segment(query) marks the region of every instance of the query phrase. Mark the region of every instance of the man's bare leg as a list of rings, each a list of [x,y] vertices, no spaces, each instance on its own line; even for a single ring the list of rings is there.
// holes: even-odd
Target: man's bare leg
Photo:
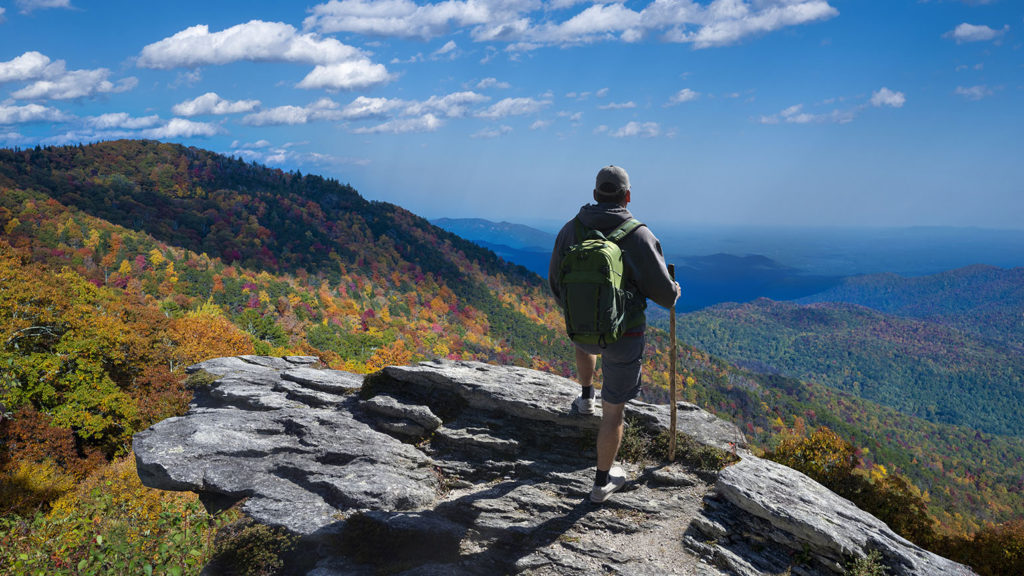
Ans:
[[[593,414],[595,407],[593,383],[597,357],[578,348],[575,348],[577,371],[581,388],[581,396],[574,401],[573,406],[578,413],[586,415]]]
[[[619,449],[623,433],[624,409],[625,404],[614,404],[602,402],[602,417],[597,440],[597,471],[608,471],[613,466],[615,458]]]
[[[623,433],[623,426],[624,404],[613,404],[603,401],[602,408],[602,419],[598,434],[597,445],[598,459],[594,485],[590,495],[590,500],[595,503],[601,503],[605,501],[615,492],[625,485],[626,477],[621,468],[614,466],[615,458],[619,449]]]
[[[592,387],[594,372],[595,374],[597,356],[586,352],[578,348],[575,348],[577,370],[580,384],[584,388]]]

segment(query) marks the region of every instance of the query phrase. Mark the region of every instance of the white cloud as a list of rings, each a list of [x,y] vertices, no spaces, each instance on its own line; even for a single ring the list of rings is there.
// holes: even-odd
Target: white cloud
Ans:
[[[512,127],[505,125],[494,128],[485,128],[469,136],[474,139],[490,139],[499,137],[510,133],[513,131]]]
[[[105,131],[77,130],[73,130],[60,134],[41,139],[38,143],[46,145],[64,145],[80,143],[99,142],[99,141],[139,137],[138,133],[134,132],[119,130]]]
[[[641,123],[632,121],[610,135],[616,138],[631,137],[636,137],[651,138],[659,136],[661,132],[660,124],[654,122],[647,122]]]
[[[568,45],[607,41],[637,42],[656,34],[667,41],[690,43],[699,48],[732,44],[751,36],[835,17],[839,12],[825,0],[717,0],[704,4],[691,0],[654,0],[638,11],[619,1],[585,2],[573,0],[557,0],[553,3],[536,0],[448,0],[420,5],[410,0],[333,0],[310,9],[311,14],[304,22],[304,29],[328,33],[342,32],[395,37],[428,39],[467,29],[475,42],[506,42],[510,51],[528,51],[547,45]],[[579,10],[572,9],[580,3],[589,5]]]
[[[516,20],[519,13],[514,2],[483,2],[475,0],[446,0],[437,4],[428,4],[421,6],[409,0],[332,0],[328,3],[315,6],[309,11],[313,14],[304,21],[304,29],[316,29],[323,33],[346,32],[381,36],[428,39],[448,33],[452,26],[469,26],[480,25],[499,26],[504,22]]]
[[[233,149],[258,149],[268,147],[272,144],[269,141],[264,139],[261,139],[255,142],[243,143],[237,140],[233,141],[230,146]]]
[[[658,27],[673,26],[664,36],[667,41],[693,43],[695,48],[707,48],[734,44],[748,37],[767,33],[789,27],[832,18],[838,15],[838,11],[823,0],[766,0],[750,3],[740,0],[721,0],[713,2],[705,7],[697,6],[692,2],[684,0],[678,2],[655,2],[647,8],[652,10],[647,23]],[[662,11],[663,5],[671,5],[675,10]],[[686,30],[689,25],[699,26],[696,31]]]
[[[842,110],[836,109],[826,113],[817,114],[803,111],[803,104],[798,104],[787,108],[775,115],[767,116],[762,116],[758,121],[763,124],[778,124],[782,122],[793,124],[827,123],[844,124],[852,122],[860,108],[848,110]]]
[[[625,34],[625,41],[634,41],[639,38],[637,29],[641,24],[642,18],[641,14],[620,4],[597,4],[589,7],[566,21],[558,23],[549,23],[532,29],[523,34],[525,40],[533,45],[548,44],[558,45],[590,43],[602,40],[611,40],[617,38],[616,34]]]
[[[15,98],[40,100],[51,99],[61,100],[88,97],[103,93],[116,93],[133,89],[137,84],[137,78],[128,77],[115,82],[109,81],[110,71],[104,68],[89,70],[67,70],[65,60],[53,61],[42,53],[29,51],[11,60],[0,63],[0,83],[8,82],[31,81],[29,85],[10,94]]]
[[[28,104],[23,106],[11,105],[7,105],[0,103],[0,125],[4,125],[37,122],[62,122],[74,118],[55,108],[43,106],[38,104]]]
[[[421,117],[395,119],[370,127],[364,127],[351,130],[353,133],[360,134],[392,133],[397,134],[417,132],[427,132],[436,131],[444,122],[432,114],[427,114]]]
[[[343,113],[338,108],[338,104],[328,98],[323,98],[304,107],[287,105],[264,110],[247,115],[242,120],[243,124],[252,126],[291,125],[306,124],[313,121],[336,120],[343,118]]]
[[[425,61],[422,52],[419,52],[405,60],[402,60],[396,57],[389,62],[392,64],[412,64]]]
[[[792,106],[783,110],[780,115],[784,120],[789,123],[804,124],[814,122],[824,117],[811,114],[802,111],[803,105],[801,104]]]
[[[24,81],[37,79],[43,77],[52,64],[50,58],[36,51],[29,51],[11,60],[4,62],[0,62],[0,83],[16,81]],[[63,64],[57,69],[52,69],[51,73],[63,72]]]
[[[191,70],[179,71],[176,75],[174,82],[170,83],[168,87],[175,88],[182,86],[192,87],[202,79],[202,72],[198,69],[193,69]]]
[[[185,138],[190,138],[200,136],[212,136],[222,132],[222,128],[218,125],[179,118],[173,118],[162,126],[157,127],[145,130],[141,133],[144,137],[158,139]]]
[[[603,98],[608,95],[609,89],[610,88],[604,88],[600,89],[594,94],[599,98]]]
[[[478,117],[494,119],[510,116],[534,114],[552,103],[547,100],[537,100],[533,98],[519,98],[507,98],[497,102],[485,110],[477,113]]]
[[[342,115],[345,119],[354,120],[370,118],[386,118],[393,115],[424,117],[430,115],[443,118],[462,117],[467,115],[471,106],[487,101],[489,97],[470,91],[464,91],[449,94],[444,96],[432,96],[423,101],[408,101],[400,99],[372,98],[360,96],[347,105],[342,111]]]
[[[314,152],[301,152],[293,150],[294,144],[290,143],[277,147],[270,147],[270,143],[265,140],[261,140],[255,143],[238,145],[237,141],[231,145],[233,155],[247,160],[270,165],[286,165],[290,166],[301,165],[332,166],[369,165],[370,159],[362,158],[337,156]]]
[[[993,91],[988,87],[984,85],[978,85],[969,87],[957,86],[954,92],[955,94],[963,97],[969,100],[977,101],[993,94]]]
[[[604,110],[608,110],[629,109],[636,108],[635,102],[631,101],[619,103],[612,102],[604,105],[599,105],[598,109]]]
[[[6,10],[4,7],[0,7],[0,23],[2,23],[5,19],[4,14]],[[9,134],[16,134],[14,133],[6,133]],[[20,135],[16,135],[19,137],[20,139]],[[13,139],[14,138],[10,139],[13,140]]]
[[[684,88],[672,96],[666,106],[670,106],[692,101],[699,97],[699,93],[689,88]]]
[[[456,42],[450,40],[440,48],[431,54],[431,57],[436,59],[449,54],[449,57],[454,58],[457,47]]]
[[[897,108],[901,108],[906,101],[905,95],[901,92],[896,92],[891,90],[886,87],[883,87],[874,92],[870,100],[871,104],[876,107],[887,106]]]
[[[583,114],[582,112],[575,112],[561,111],[556,114],[562,118],[567,118],[571,122],[575,123],[581,121]]]
[[[530,130],[544,129],[551,125],[551,121],[547,120],[537,120],[530,125]]]
[[[70,0],[17,0],[16,3],[21,9],[21,13],[28,13],[37,9],[62,8],[72,8]]]
[[[346,119],[351,119],[378,118],[385,117],[392,112],[407,105],[407,103],[399,99],[375,98],[360,96],[347,105],[342,109],[341,116]]]
[[[99,130],[105,130],[124,129],[133,130],[153,127],[161,122],[160,116],[155,115],[140,117],[132,117],[127,113],[122,112],[118,113],[109,113],[98,116],[85,118],[86,123],[93,128]]]
[[[442,97],[432,96],[425,101],[410,104],[404,113],[408,115],[421,115],[427,113],[436,113],[446,117],[461,117],[466,115],[470,106],[487,101],[489,97],[470,91],[451,93]]]
[[[1009,26],[1004,26],[1001,30],[997,30],[985,25],[974,25],[965,22],[960,24],[953,30],[945,34],[944,37],[953,39],[959,44],[969,42],[989,41],[999,39],[1009,30]]]
[[[171,111],[176,115],[189,117],[210,114],[219,115],[251,112],[260,106],[260,100],[241,100],[232,102],[224,99],[214,92],[209,92],[190,100],[184,101],[173,106]]]
[[[393,78],[384,65],[371,62],[368,58],[325,65],[317,65],[296,87],[307,89],[349,90],[361,89],[389,82]]]
[[[131,90],[139,83],[136,77],[123,78],[115,83],[107,79],[110,74],[110,70],[103,68],[91,70],[72,70],[52,79],[38,80],[27,86],[11,94],[14,98],[34,100],[62,100],[83,98],[105,93],[118,93]]]
[[[491,88],[504,89],[510,88],[510,84],[506,82],[502,82],[493,77],[489,77],[481,80],[474,86],[478,89],[483,90]]]
[[[239,61],[270,62],[298,62],[324,65],[366,58],[361,51],[331,38],[323,38],[311,33],[299,33],[293,26],[283,23],[255,20],[212,33],[207,25],[196,25],[181,31],[169,37],[144,47],[137,61],[140,67],[163,69],[209,65],[221,65]]]
[[[25,141],[25,137],[19,133],[11,131],[5,132],[0,132],[0,141],[10,145]],[[0,21],[2,21],[2,9],[0,9]]]

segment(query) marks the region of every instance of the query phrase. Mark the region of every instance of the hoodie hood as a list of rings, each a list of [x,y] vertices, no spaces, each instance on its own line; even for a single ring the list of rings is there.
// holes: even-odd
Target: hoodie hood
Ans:
[[[589,204],[582,206],[577,216],[583,225],[590,229],[595,229],[605,233],[609,232],[627,220],[633,217],[630,211],[626,208],[614,203],[599,203],[595,204]]]

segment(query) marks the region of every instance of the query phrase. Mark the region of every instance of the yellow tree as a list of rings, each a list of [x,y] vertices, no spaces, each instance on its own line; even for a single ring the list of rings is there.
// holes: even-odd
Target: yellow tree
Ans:
[[[252,341],[248,334],[242,331],[221,314],[213,304],[208,304],[185,316],[171,321],[170,335],[176,345],[173,353],[170,367],[172,371],[215,357],[242,355],[254,353]]]

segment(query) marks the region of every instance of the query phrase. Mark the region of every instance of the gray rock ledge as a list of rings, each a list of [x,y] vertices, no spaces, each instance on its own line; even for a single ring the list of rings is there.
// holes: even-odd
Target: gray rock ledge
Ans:
[[[303,536],[289,573],[329,576],[373,574],[592,574],[769,575],[789,571],[795,575],[840,575],[846,561],[880,550],[892,575],[972,574],[966,568],[911,545],[876,519],[796,471],[749,454],[740,430],[693,405],[679,403],[679,429],[703,444],[738,451],[743,460],[719,472],[689,470],[678,464],[624,464],[631,481],[605,505],[592,505],[588,498],[593,476],[593,443],[601,416],[581,416],[568,411],[579,385],[562,377],[517,367],[441,361],[385,369],[368,377],[317,368],[315,357],[242,357],[213,359],[188,368],[189,373],[205,370],[220,379],[197,391],[187,415],[160,422],[135,436],[133,443],[140,479],[153,488],[197,492],[211,510],[244,500],[243,510],[256,520]],[[652,431],[668,428],[669,408],[633,401],[626,408],[636,425]]]

